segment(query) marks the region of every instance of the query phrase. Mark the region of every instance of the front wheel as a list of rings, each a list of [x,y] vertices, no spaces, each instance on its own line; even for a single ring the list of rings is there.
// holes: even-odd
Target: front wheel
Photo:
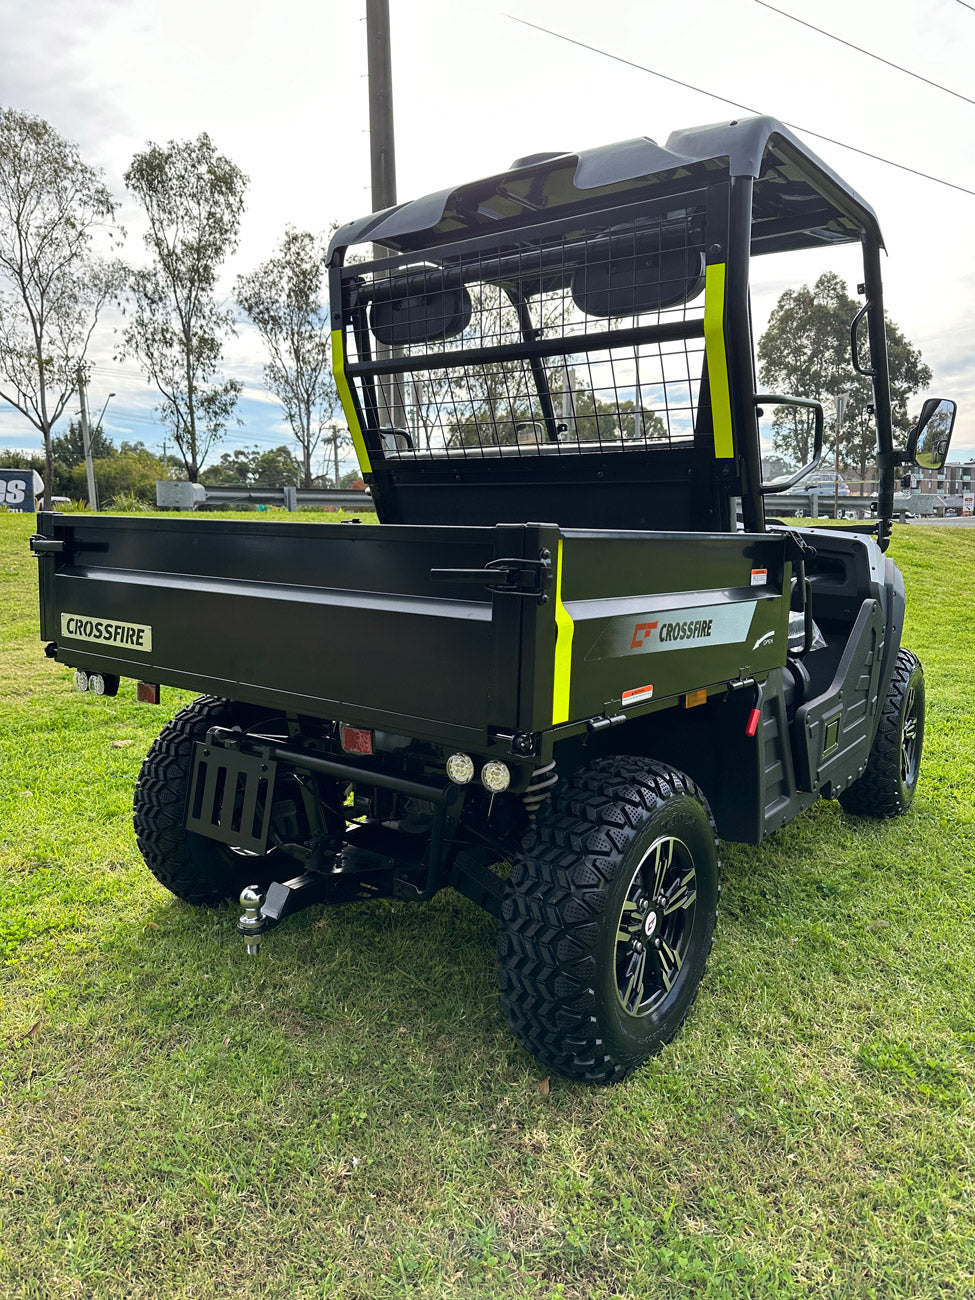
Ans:
[[[694,1003],[712,942],[719,892],[716,831],[706,800],[690,778],[663,763],[626,757],[600,759],[576,774],[554,801],[540,813],[514,864],[504,904],[498,946],[500,984],[505,1013],[516,1037],[541,1063],[575,1080],[606,1083],[619,1081],[672,1040]]]
[[[924,734],[925,710],[924,674],[920,662],[911,651],[901,648],[898,654],[876,733],[863,775],[838,797],[845,812],[882,819],[905,814],[913,799],[919,776]]]

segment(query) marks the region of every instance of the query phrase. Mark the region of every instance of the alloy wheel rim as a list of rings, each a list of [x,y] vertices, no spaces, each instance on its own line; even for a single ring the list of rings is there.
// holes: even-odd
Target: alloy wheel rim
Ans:
[[[618,919],[615,949],[615,978],[617,999],[625,1014],[640,1020],[658,1011],[675,989],[688,952],[696,908],[697,886],[694,858],[685,842],[674,836],[661,836],[651,845],[634,872]]]
[[[901,736],[901,780],[903,785],[908,787],[912,786],[916,778],[918,766],[919,736],[919,717],[917,691],[912,685],[907,694]]]

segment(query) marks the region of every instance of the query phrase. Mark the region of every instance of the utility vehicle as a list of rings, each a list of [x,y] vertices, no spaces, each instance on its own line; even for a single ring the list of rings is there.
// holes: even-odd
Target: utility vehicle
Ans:
[[[838,798],[848,812],[883,818],[905,812],[916,789],[924,729],[924,680],[918,660],[902,647],[903,578],[887,557],[894,491],[907,465],[944,462],[955,406],[932,399],[904,449],[893,446],[877,218],[864,201],[779,122],[759,117],[674,133],[663,148],[643,137],[596,150],[526,157],[501,174],[382,211],[338,230],[329,252],[334,369],[357,456],[382,522],[374,526],[39,515],[41,618],[49,656],[76,668],[78,687],[108,693],[135,677],[141,698],[158,701],[160,684],[204,693],[163,728],[140,772],[133,811],[138,844],[152,873],[179,898],[204,906],[243,893],[240,929],[253,952],[265,933],[301,906],[388,895],[421,902],[448,884],[497,916],[502,1006],[517,1039],[548,1068],[594,1083],[621,1079],[674,1036],[694,1001],[711,945],[719,896],[718,838],[757,844],[821,798]],[[850,243],[862,247],[863,304],[851,326],[851,364],[873,381],[880,501],[876,522],[798,531],[767,517],[769,500],[818,465],[824,412],[809,396],[756,392],[749,294],[749,260]],[[786,407],[806,412],[814,427],[812,460],[786,479],[761,481],[759,411]]]

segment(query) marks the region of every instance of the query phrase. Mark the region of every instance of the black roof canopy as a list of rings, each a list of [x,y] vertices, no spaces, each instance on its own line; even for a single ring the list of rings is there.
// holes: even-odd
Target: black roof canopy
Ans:
[[[497,175],[410,201],[347,224],[335,232],[329,252],[367,241],[383,245],[395,253],[419,252],[449,241],[561,215],[646,199],[739,177],[753,177],[752,246],[753,253],[802,249],[827,244],[857,242],[865,231],[882,244],[878,221],[871,207],[782,123],[764,115],[673,132],[663,147],[645,136],[575,153],[540,155]]]

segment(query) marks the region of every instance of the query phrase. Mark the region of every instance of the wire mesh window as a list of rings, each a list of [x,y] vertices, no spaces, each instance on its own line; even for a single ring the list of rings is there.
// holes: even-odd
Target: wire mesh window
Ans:
[[[547,455],[683,443],[693,437],[704,365],[703,298],[705,257],[702,221],[685,212],[679,218],[585,230],[487,250],[463,251],[431,261],[396,259],[347,270],[346,307],[356,325],[349,339],[348,360],[368,422],[388,459]]]

